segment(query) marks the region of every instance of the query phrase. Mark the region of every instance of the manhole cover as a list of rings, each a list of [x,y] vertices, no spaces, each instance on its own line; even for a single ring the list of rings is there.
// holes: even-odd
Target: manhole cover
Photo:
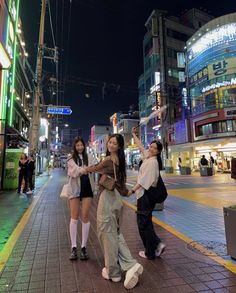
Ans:
[[[199,254],[203,254],[207,256],[211,256],[215,254],[219,256],[225,256],[227,255],[227,251],[226,244],[219,242],[215,241],[199,240],[198,242],[194,241],[187,244],[187,249]],[[206,249],[202,251],[202,248],[200,251],[198,248],[199,245]]]

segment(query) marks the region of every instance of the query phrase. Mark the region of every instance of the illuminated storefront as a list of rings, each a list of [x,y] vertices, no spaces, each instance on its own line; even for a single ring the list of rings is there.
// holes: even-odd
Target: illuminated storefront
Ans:
[[[187,43],[187,65],[186,74],[188,77],[188,92],[191,109],[190,127],[191,127],[192,154],[196,161],[203,153],[208,156],[212,155],[221,163],[219,167],[223,170],[230,170],[230,158],[236,155],[236,63],[236,13],[232,13],[215,19],[206,24],[197,32],[193,36]]]

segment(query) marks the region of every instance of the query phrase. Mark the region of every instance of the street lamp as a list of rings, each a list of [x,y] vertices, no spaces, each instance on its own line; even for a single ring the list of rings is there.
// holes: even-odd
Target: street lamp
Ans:
[[[65,127],[69,127],[69,124],[64,124]]]

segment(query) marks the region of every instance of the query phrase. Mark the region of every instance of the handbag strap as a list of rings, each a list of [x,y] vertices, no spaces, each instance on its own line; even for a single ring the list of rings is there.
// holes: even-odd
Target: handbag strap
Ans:
[[[116,170],[115,164],[112,160],[113,164],[113,168],[115,179],[115,181],[117,181]]]

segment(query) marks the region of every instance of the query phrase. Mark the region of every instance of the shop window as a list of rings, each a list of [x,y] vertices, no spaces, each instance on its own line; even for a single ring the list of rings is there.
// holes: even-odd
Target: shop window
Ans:
[[[225,121],[223,122],[221,122],[222,132],[224,132],[222,133],[227,132],[227,126]]]
[[[236,131],[236,120],[232,120],[232,123],[233,131]]]
[[[232,132],[233,130],[232,120],[228,120],[227,123],[227,130],[228,132]]]
[[[213,133],[219,133],[220,132],[219,129],[219,123],[217,122],[218,123],[213,123],[212,125],[212,129]]]

